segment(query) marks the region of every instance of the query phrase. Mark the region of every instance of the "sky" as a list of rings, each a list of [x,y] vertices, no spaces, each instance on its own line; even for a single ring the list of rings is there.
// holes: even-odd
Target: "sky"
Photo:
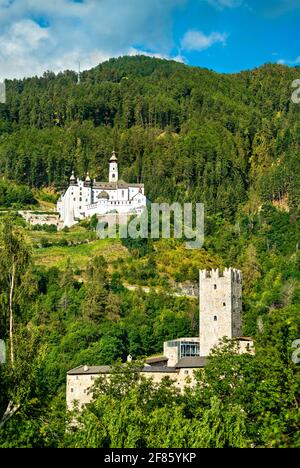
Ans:
[[[69,69],[77,70],[79,61],[82,69],[89,69],[110,58],[125,55],[143,54],[180,61],[189,65],[203,67],[224,73],[230,73],[253,68],[269,62],[300,66],[300,0],[0,0],[0,81],[6,78],[22,78],[26,76],[41,75],[48,70],[57,72]]]

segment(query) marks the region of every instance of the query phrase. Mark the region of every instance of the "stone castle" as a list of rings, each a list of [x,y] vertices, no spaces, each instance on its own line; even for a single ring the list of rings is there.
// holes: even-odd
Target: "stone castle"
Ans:
[[[99,182],[92,180],[88,173],[85,180],[76,179],[74,172],[72,173],[69,186],[65,193],[61,196],[57,203],[57,211],[60,216],[60,220],[63,227],[71,227],[81,220],[96,215],[101,216],[116,213],[120,215],[129,215],[140,214],[146,206],[147,201],[143,184],[129,184],[119,178],[118,160],[114,150],[109,162],[109,182]]]
[[[205,367],[211,351],[225,337],[239,343],[239,353],[254,353],[253,342],[250,338],[242,337],[242,273],[238,270],[230,268],[222,272],[218,270],[207,271],[207,270],[200,271],[199,304],[199,316],[200,330],[199,337],[175,339],[164,343],[164,351],[162,356],[147,359],[144,368],[140,371],[142,375],[151,379],[156,383],[161,382],[163,378],[169,377],[181,391],[186,385],[195,385],[195,372]],[[89,402],[91,398],[89,390],[99,376],[109,376],[111,370],[109,366],[81,366],[68,372],[67,377],[67,408],[72,409],[74,402],[78,402],[80,406]]]

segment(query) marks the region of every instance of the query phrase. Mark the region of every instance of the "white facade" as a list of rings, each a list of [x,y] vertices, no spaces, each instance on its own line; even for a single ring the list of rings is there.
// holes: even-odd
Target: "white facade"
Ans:
[[[64,227],[71,227],[82,219],[90,217],[94,215],[105,215],[109,213],[117,213],[121,215],[140,214],[146,206],[147,202],[143,184],[128,184],[122,180],[119,180],[118,173],[118,162],[114,151],[109,163],[109,182],[102,182],[92,181],[87,173],[85,181],[75,178],[74,172],[70,179],[70,184],[67,190],[60,198],[57,204],[57,209]]]

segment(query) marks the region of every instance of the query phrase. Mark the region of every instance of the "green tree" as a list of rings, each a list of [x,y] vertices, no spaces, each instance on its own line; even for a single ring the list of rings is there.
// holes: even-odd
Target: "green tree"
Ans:
[[[1,225],[0,238],[0,247],[1,251],[0,262],[0,280],[4,289],[7,301],[8,310],[1,311],[4,316],[4,322],[9,321],[8,329],[10,352],[10,361],[13,368],[15,361],[14,352],[14,327],[16,319],[15,315],[17,312],[18,303],[22,295],[25,291],[24,284],[27,284],[24,280],[30,264],[30,249],[26,244],[23,236],[14,226],[11,218],[7,217]]]

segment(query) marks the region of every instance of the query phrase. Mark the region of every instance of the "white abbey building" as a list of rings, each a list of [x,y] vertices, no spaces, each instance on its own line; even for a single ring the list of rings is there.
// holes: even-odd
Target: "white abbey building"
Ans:
[[[102,182],[92,181],[88,173],[85,180],[76,179],[73,171],[70,181],[70,184],[68,188],[58,201],[57,208],[62,223],[64,227],[71,227],[82,219],[90,217],[94,215],[105,215],[111,213],[117,213],[120,215],[141,214],[147,203],[143,184],[129,184],[118,178],[118,161],[114,150],[112,156],[109,162],[109,182]]]

